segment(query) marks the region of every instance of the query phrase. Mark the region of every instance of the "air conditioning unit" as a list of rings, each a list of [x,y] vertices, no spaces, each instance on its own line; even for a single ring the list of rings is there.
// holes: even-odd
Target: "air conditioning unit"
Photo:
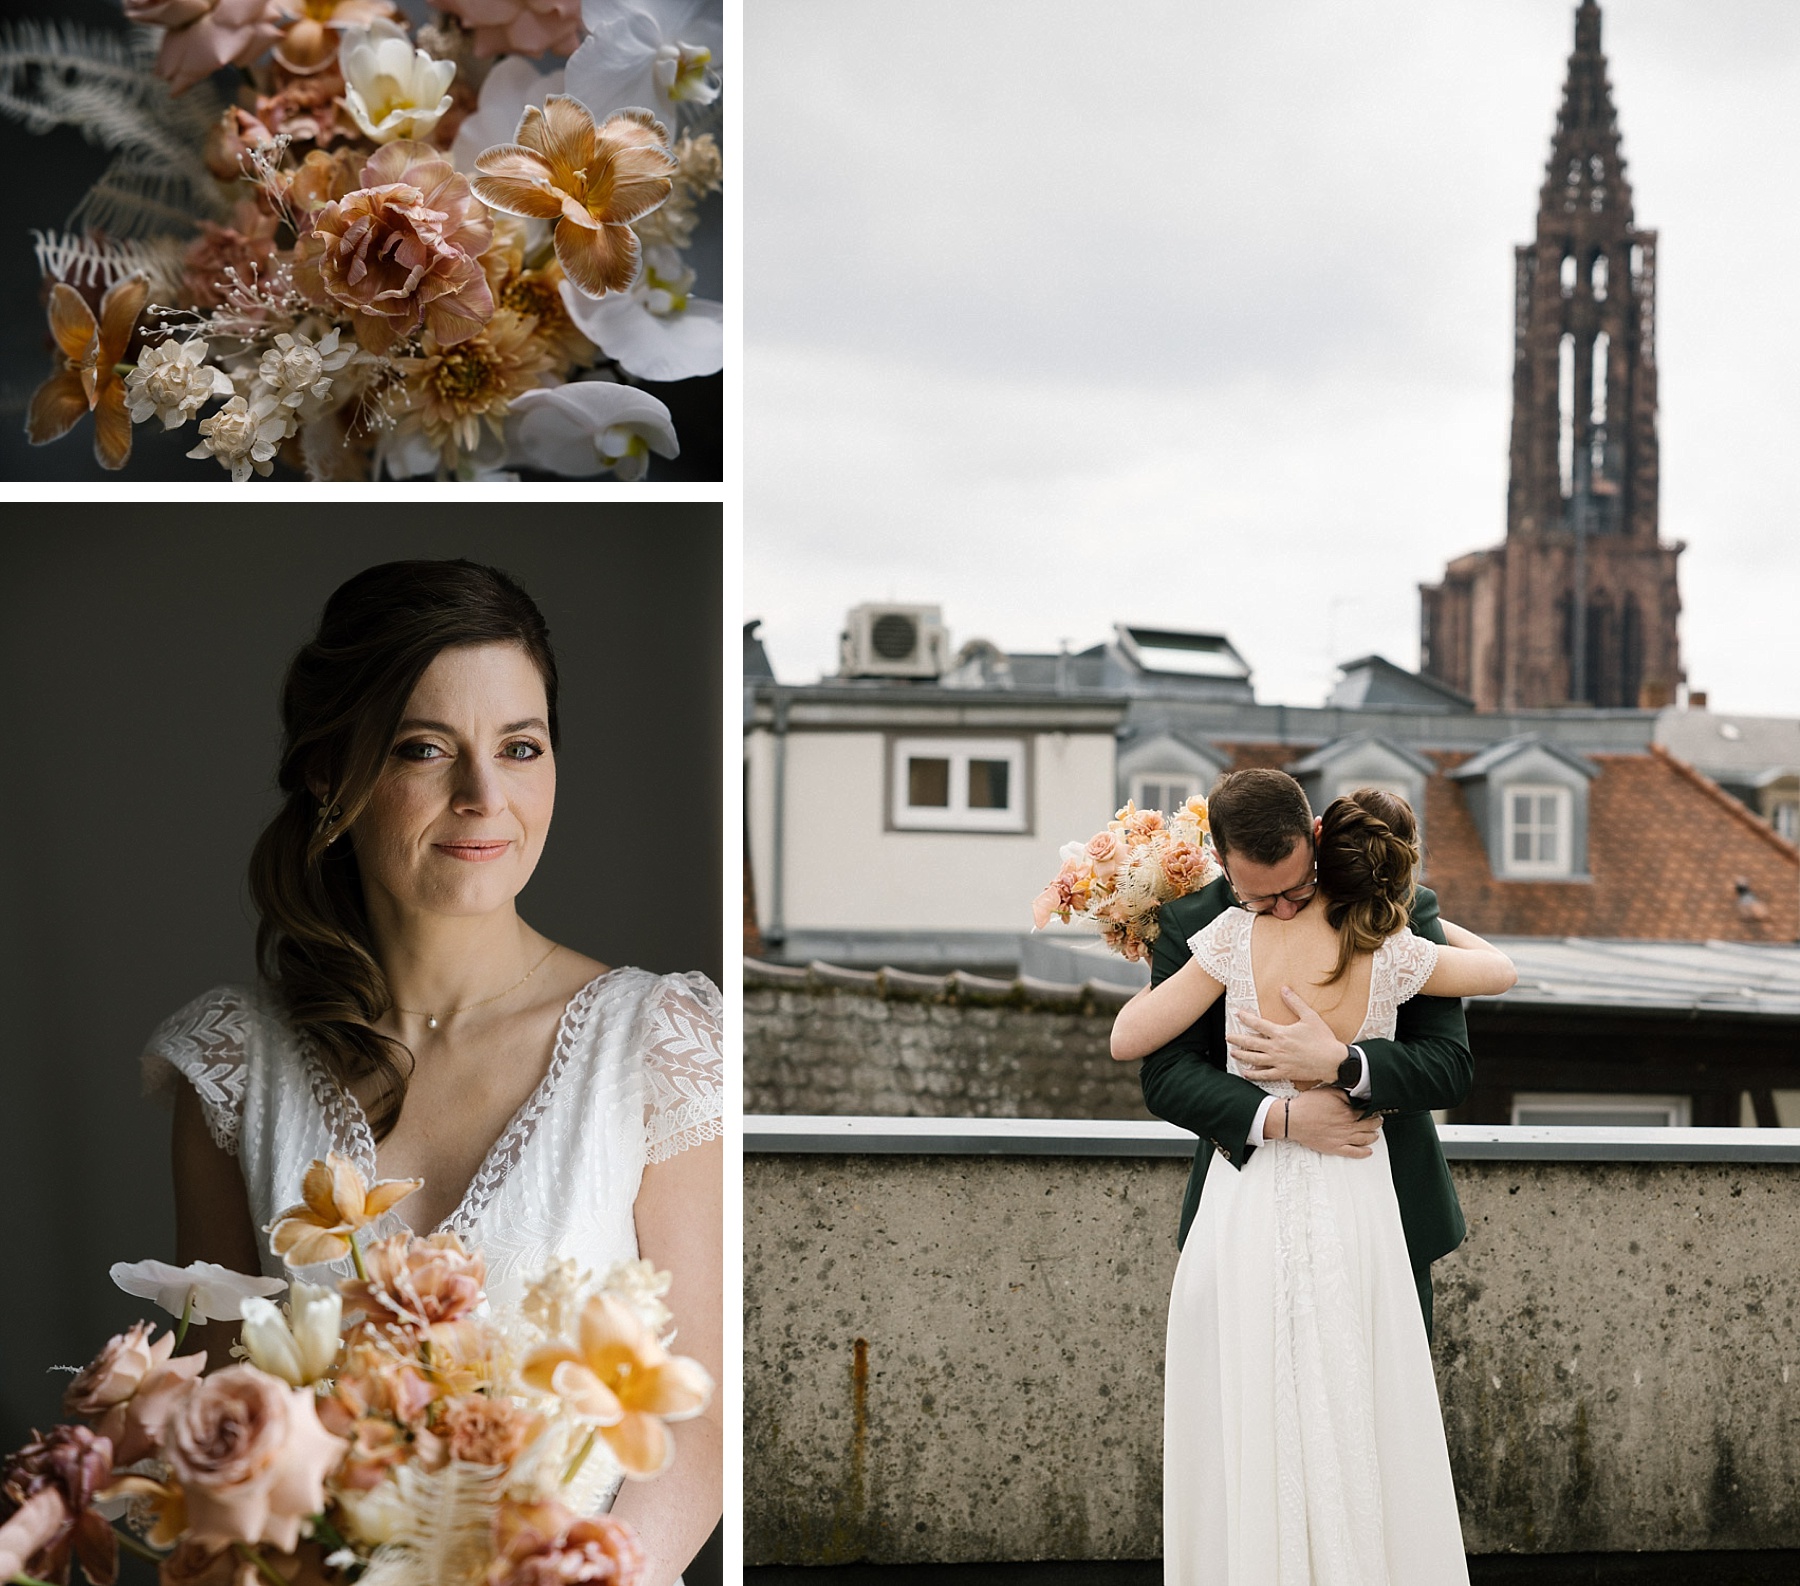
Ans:
[[[941,607],[865,604],[850,611],[841,639],[840,674],[847,677],[937,678],[949,668],[949,635],[941,620]]]

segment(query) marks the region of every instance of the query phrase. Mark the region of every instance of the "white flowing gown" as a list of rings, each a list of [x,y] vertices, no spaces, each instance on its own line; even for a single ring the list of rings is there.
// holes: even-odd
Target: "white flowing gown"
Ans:
[[[1174,1279],[1167,1330],[1164,1502],[1165,1581],[1178,1586],[1445,1586],[1468,1578],[1431,1357],[1383,1138],[1366,1159],[1330,1156],[1278,1140],[1258,1145],[1241,1171],[1215,1153]],[[1436,963],[1437,945],[1403,930],[1374,951],[1368,1012],[1356,1039],[1393,1037],[1398,1005],[1418,992]],[[1250,951],[1254,916],[1231,908],[1190,940],[1193,957],[1225,987],[1227,1033],[1258,1006]],[[1295,1095],[1292,1084],[1264,1084],[1275,1095]]]
[[[704,976],[617,968],[589,981],[565,1006],[545,1077],[496,1140],[452,1214],[432,1232],[452,1230],[487,1259],[487,1295],[495,1310],[512,1307],[552,1258],[572,1258],[596,1275],[638,1254],[633,1211],[643,1168],[721,1133],[722,1098],[718,992]],[[349,1158],[371,1183],[375,1178],[376,1144],[362,1108],[287,1025],[274,1001],[258,991],[226,985],[197,998],[155,1030],[142,1060],[148,1088],[166,1091],[180,1075],[197,1090],[213,1141],[239,1160],[255,1225],[260,1231],[299,1199],[307,1165],[333,1150]],[[296,1269],[306,1281],[332,1283],[349,1273],[348,1262]],[[366,1240],[407,1231],[397,1210],[371,1225]],[[259,1232],[262,1270],[271,1277],[290,1276]]]

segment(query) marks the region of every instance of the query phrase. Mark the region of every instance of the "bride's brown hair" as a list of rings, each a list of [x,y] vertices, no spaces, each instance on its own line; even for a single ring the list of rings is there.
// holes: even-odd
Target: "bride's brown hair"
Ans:
[[[1342,979],[1357,951],[1371,952],[1392,934],[1407,927],[1416,889],[1416,875],[1420,858],[1416,820],[1408,801],[1384,789],[1363,788],[1335,800],[1324,812],[1317,844],[1318,885],[1327,902],[1327,922],[1339,932],[1338,960],[1325,985]]]
[[[466,560],[389,562],[370,568],[342,584],[325,604],[316,636],[292,660],[282,692],[283,747],[277,779],[285,801],[258,839],[249,866],[250,893],[258,913],[257,952],[262,974],[278,996],[295,1031],[343,1087],[374,1077],[375,1093],[367,1114],[376,1141],[390,1133],[401,1111],[413,1061],[408,1047],[372,1027],[393,1003],[384,972],[374,954],[361,881],[351,843],[337,841],[367,808],[414,687],[435,657],[446,649],[496,643],[516,644],[529,656],[544,682],[551,747],[557,743],[557,670],[544,617],[526,592],[502,571]]]

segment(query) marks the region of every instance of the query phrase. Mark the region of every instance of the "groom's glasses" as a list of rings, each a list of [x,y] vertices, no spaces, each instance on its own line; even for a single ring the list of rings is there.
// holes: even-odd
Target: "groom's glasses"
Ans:
[[[1233,890],[1240,904],[1248,913],[1259,914],[1272,911],[1283,898],[1298,908],[1303,908],[1311,901],[1317,890],[1317,868],[1315,863],[1312,879],[1306,884],[1277,893],[1262,895],[1242,894],[1233,884]]]

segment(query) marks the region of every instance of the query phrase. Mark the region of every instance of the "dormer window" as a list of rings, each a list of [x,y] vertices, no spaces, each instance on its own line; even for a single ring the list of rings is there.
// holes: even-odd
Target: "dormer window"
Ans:
[[[1205,791],[1198,777],[1180,772],[1149,772],[1133,775],[1130,785],[1130,797],[1140,810],[1156,810],[1170,815],[1191,797]]]
[[[1503,867],[1506,875],[1522,878],[1567,876],[1571,873],[1572,793],[1568,787],[1536,784],[1512,784],[1504,789]]]

